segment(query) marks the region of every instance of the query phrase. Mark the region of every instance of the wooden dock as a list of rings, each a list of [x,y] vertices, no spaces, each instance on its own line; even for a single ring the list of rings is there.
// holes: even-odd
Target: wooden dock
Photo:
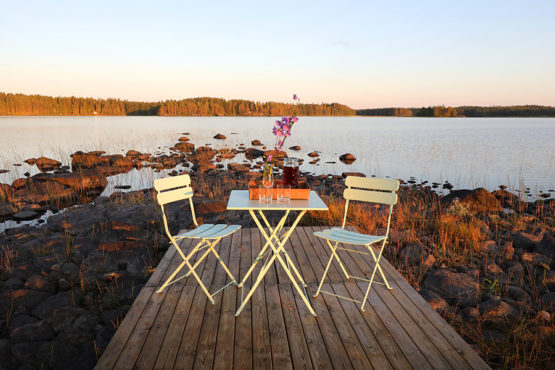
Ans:
[[[389,291],[382,285],[374,285],[364,312],[353,302],[323,294],[312,298],[329,257],[329,247],[312,235],[320,227],[298,227],[285,247],[307,282],[310,300],[318,316],[312,316],[280,267],[272,268],[240,316],[234,316],[241,300],[241,289],[231,286],[216,296],[214,306],[210,303],[193,278],[183,279],[159,294],[154,291],[182,260],[173,247],[168,250],[156,270],[138,296],[97,364],[97,369],[167,369],[171,368],[260,369],[325,369],[329,368],[384,369],[392,368],[407,369],[489,369],[487,365],[472,349],[427,303],[387,261],[380,263],[393,289]],[[222,241],[218,252],[238,280],[242,277],[261,248],[261,236],[258,229],[244,228]],[[345,279],[332,263],[324,289],[340,295],[361,299],[365,284]],[[197,271],[212,292],[227,284],[225,273],[212,256],[199,265]],[[348,270],[358,276],[369,275],[372,263],[342,251],[341,256]],[[181,244],[186,251],[192,245],[188,239]]]

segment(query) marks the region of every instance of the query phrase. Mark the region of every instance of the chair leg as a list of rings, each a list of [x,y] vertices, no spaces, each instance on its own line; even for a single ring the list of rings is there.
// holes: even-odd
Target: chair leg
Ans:
[[[234,284],[237,285],[237,282],[223,261],[219,255],[214,248],[217,244],[222,238],[219,238],[213,242],[209,248],[216,257],[223,268],[231,279]]]
[[[333,252],[332,255],[330,257],[325,270],[321,279],[316,293],[313,297],[317,297],[321,289],[321,288],[326,276],[332,261],[334,257],[333,256]]]
[[[329,240],[326,240],[329,246],[332,251],[332,256],[335,257],[347,279],[351,278],[350,277],[345,268],[337,253],[336,254],[336,249],[339,243],[340,242],[337,242],[332,246]]]
[[[175,276],[183,267],[186,263],[184,260],[178,267],[159,289],[155,292],[160,293],[172,282],[172,281]]]
[[[382,247],[379,253],[377,259],[371,245],[367,246],[371,253],[376,265],[373,270],[368,287],[365,294],[361,307],[361,311],[364,311],[364,307],[366,303],[373,281],[375,277],[376,271],[378,271],[379,270],[386,285],[388,289],[391,289],[379,265],[379,261],[380,261],[385,244],[385,239],[382,245]]]
[[[367,247],[369,248],[369,249],[375,262],[379,272],[388,290],[392,290],[392,288],[389,284],[381,267],[376,261],[377,261],[375,254],[371,245]],[[382,252],[385,245],[385,240],[381,248],[382,248],[380,251],[380,257],[381,255],[381,250]]]

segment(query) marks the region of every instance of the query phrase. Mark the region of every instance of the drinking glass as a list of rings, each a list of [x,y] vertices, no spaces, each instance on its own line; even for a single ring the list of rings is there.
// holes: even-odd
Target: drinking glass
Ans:
[[[290,200],[291,186],[286,184],[278,184],[277,187],[277,202],[281,204],[289,204]]]
[[[268,188],[263,185],[260,185],[259,188],[259,199],[260,203],[265,204],[271,203],[272,197],[272,188]]]

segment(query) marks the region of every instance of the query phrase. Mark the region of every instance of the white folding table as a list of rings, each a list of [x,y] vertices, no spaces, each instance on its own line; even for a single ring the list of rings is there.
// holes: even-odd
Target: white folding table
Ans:
[[[267,259],[260,272],[254,284],[244,299],[241,293],[242,300],[241,305],[235,315],[239,315],[266,274],[274,261],[277,259],[285,271],[297,291],[301,296],[304,302],[311,313],[316,316],[315,312],[310,304],[306,290],[306,284],[301,275],[284,248],[287,241],[304,214],[308,211],[327,211],[328,207],[314,191],[310,191],[309,199],[305,200],[301,200],[291,199],[289,204],[281,204],[274,200],[270,203],[266,204],[261,203],[258,199],[249,199],[249,190],[233,190],[228,201],[227,210],[248,210],[260,231],[266,242],[250,268],[238,286],[243,289],[245,282],[248,278],[259,261],[263,259],[266,252],[269,252],[268,248],[271,248],[272,256]],[[265,211],[282,211],[285,213],[276,226],[272,228],[263,212]],[[288,216],[291,211],[301,211],[290,228],[285,233],[281,233]],[[256,214],[256,210],[268,229],[268,234]],[[302,284],[302,288],[298,285]]]

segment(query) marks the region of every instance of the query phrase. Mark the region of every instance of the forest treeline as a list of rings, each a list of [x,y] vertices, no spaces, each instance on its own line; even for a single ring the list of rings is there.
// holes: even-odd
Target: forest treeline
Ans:
[[[357,115],[366,116],[390,116],[413,117],[555,117],[555,107],[551,106],[529,105],[520,105],[518,106],[467,106],[451,107],[439,106],[415,108],[381,108],[357,110]]]
[[[229,100],[207,97],[178,100],[168,100],[161,102],[135,102],[117,99],[101,99],[70,97],[54,97],[35,95],[0,93],[0,115],[57,115],[78,116],[101,115],[148,115],[171,116],[270,116],[293,115],[318,116],[346,116],[355,115],[356,111],[347,106],[338,103],[324,104],[291,104],[271,102],[256,102],[244,100]]]

